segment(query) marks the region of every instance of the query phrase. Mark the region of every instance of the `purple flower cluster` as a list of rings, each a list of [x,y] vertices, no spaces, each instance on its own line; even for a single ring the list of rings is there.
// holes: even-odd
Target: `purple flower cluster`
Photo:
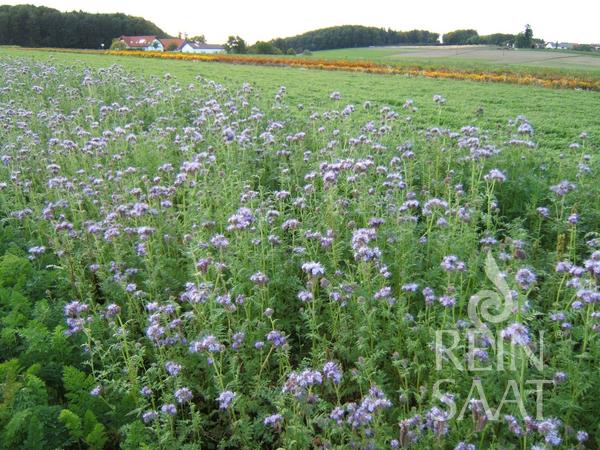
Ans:
[[[376,238],[376,230],[373,228],[362,228],[353,232],[352,239],[352,247],[355,260],[368,262],[371,261],[376,261],[380,259],[382,254],[381,250],[377,247],[368,247],[369,242]]]
[[[282,393],[289,393],[298,399],[301,399],[305,397],[309,388],[314,385],[322,384],[323,380],[321,372],[310,369],[306,369],[300,372],[291,372],[287,380],[282,389]]]
[[[173,416],[177,415],[177,408],[174,404],[170,403],[168,404],[163,404],[161,407],[161,412],[166,415]]]
[[[529,268],[522,268],[517,271],[515,278],[517,283],[522,289],[527,290],[531,288],[535,285],[537,278],[535,273]]]
[[[317,262],[307,262],[302,265],[302,270],[312,278],[316,278],[325,274],[325,270],[321,264]]]
[[[278,414],[275,414],[268,416],[263,420],[263,425],[275,428],[279,428],[281,425],[283,421],[283,419],[282,415]]]
[[[181,365],[177,363],[172,361],[169,361],[165,363],[165,369],[170,376],[177,376],[180,372],[182,370],[182,366]]]
[[[277,330],[272,330],[266,336],[268,341],[269,341],[277,348],[283,347],[286,343],[287,342],[286,337],[283,333]]]
[[[519,323],[513,323],[506,328],[501,331],[501,335],[504,340],[510,340],[513,345],[527,346],[530,342],[529,331],[525,326]]]
[[[200,340],[192,341],[189,346],[189,351],[192,353],[198,353],[203,351],[207,351],[210,353],[217,353],[225,350],[225,346],[219,342],[215,336],[211,335],[208,335],[201,338]]]
[[[328,361],[328,362],[324,364],[322,371],[325,378],[332,381],[335,385],[339,385],[341,382],[343,373],[338,363],[332,361]]]
[[[250,277],[250,281],[258,285],[263,286],[267,284],[269,280],[267,276],[267,275],[262,272],[256,272]]]
[[[376,386],[372,386],[369,390],[369,393],[363,398],[359,404],[353,403],[346,404],[343,410],[340,408],[335,408],[331,415],[337,421],[341,421],[344,415],[347,423],[353,428],[359,428],[367,426],[372,422],[376,413],[381,410],[389,408],[392,406],[391,402],[386,398],[384,393]]]
[[[444,257],[441,263],[441,267],[447,272],[462,272],[466,271],[466,263],[458,259],[458,257],[454,255],[449,255]]]
[[[88,312],[89,306],[78,301],[75,300],[64,306],[64,314],[66,317],[66,321],[68,328],[64,333],[69,336],[78,332],[82,331],[86,323],[92,322],[92,317],[90,316],[85,317],[84,314]]]
[[[219,408],[223,410],[224,410],[228,409],[235,398],[236,397],[236,393],[232,391],[224,391],[218,396],[217,400],[219,403]]]
[[[175,397],[178,403],[183,404],[183,403],[187,403],[191,401],[193,397],[192,391],[188,388],[186,386],[175,391]]]
[[[485,181],[494,181],[500,183],[502,183],[506,181],[506,176],[503,172],[498,169],[491,169],[489,173],[484,176]]]

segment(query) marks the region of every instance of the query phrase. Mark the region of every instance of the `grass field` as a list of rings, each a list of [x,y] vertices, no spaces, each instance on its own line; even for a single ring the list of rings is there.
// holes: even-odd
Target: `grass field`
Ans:
[[[529,72],[539,71],[544,69],[557,71],[561,73],[578,73],[592,75],[600,78],[600,53],[559,50],[507,49],[490,46],[399,46],[397,47],[377,47],[318,51],[313,53],[313,57],[317,58],[370,60],[385,63],[412,64],[430,67],[445,67],[461,69],[474,69],[491,70],[514,69]]]
[[[598,418],[600,341],[600,92],[402,76],[0,48],[0,450],[64,449],[125,450],[349,449],[595,449],[600,445]]]

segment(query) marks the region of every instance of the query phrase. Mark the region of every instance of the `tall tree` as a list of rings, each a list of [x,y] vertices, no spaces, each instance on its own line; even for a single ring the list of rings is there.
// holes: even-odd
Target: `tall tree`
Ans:
[[[516,47],[521,48],[533,48],[533,31],[531,26],[528,23],[525,27],[525,31],[517,35],[515,43]]]
[[[247,53],[247,45],[244,39],[239,36],[229,36],[227,41],[224,46],[228,53],[243,54]]]

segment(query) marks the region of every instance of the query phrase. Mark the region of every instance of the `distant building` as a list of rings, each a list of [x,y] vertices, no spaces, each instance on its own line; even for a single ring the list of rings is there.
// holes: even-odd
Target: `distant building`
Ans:
[[[208,54],[221,53],[225,51],[225,47],[220,45],[199,43],[197,42],[187,42],[181,47],[181,52],[186,53],[201,53]]]
[[[186,43],[187,42],[183,39],[179,38],[169,38],[165,39],[160,39],[160,43],[162,44],[164,51],[174,51],[179,52]]]
[[[164,48],[160,40],[155,36],[120,36],[119,41],[123,43],[126,49],[134,50],[149,51],[164,51]]]
[[[192,42],[179,38],[169,38],[159,39],[155,36],[122,36],[117,39],[123,44],[125,49],[129,50],[152,51],[158,51],[160,52],[167,51],[189,53],[197,53],[212,54],[225,52],[225,47],[221,45]]]
[[[558,49],[565,50],[572,49],[574,48],[576,44],[572,43],[560,42],[562,43],[556,42],[550,42],[546,44],[545,48],[550,49]]]

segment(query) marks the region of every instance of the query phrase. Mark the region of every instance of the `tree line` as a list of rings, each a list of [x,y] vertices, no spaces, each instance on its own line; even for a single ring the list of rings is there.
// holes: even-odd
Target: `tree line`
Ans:
[[[225,46],[229,53],[292,54],[313,51],[344,48],[397,45],[434,45],[439,44],[439,34],[423,30],[401,31],[396,31],[389,29],[351,25],[345,25],[314,30],[295,36],[284,38],[277,38],[270,41],[259,41],[250,47],[240,36],[230,36]],[[456,30],[446,33],[442,36],[442,45],[485,45],[508,46],[522,48],[531,48],[545,43],[542,39],[534,39],[531,25],[526,25],[525,30],[519,34],[497,33],[486,35],[479,35],[477,31],[473,29]]]
[[[513,46],[519,48],[531,48],[544,43],[543,39],[537,39],[533,37],[533,31],[530,25],[526,25],[523,32],[516,34],[496,33],[488,35],[479,35],[477,31],[473,29],[465,29],[457,30],[443,34],[442,39],[444,45],[484,45]]]
[[[397,31],[381,28],[352,25],[345,25],[314,30],[292,37],[275,39],[269,42],[274,48],[286,53],[290,50],[297,52],[344,48],[391,45],[410,44],[419,45],[436,44],[440,34],[423,30]]]
[[[17,45],[27,47],[51,47],[92,49],[101,48],[103,43],[105,48],[109,48],[113,39],[121,35],[155,35],[167,38],[167,34],[151,22],[139,17],[134,17],[119,13],[111,14],[94,14],[77,11],[63,13],[55,9],[30,5],[20,5],[14,6],[2,5],[0,9],[0,45]]]

